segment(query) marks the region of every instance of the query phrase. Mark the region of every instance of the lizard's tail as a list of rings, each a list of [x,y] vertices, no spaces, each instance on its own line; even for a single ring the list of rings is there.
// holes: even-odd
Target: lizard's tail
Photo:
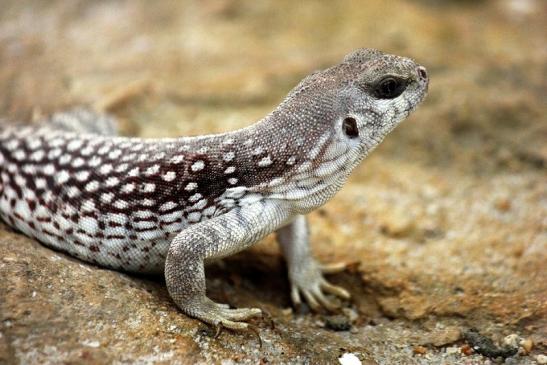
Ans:
[[[46,120],[43,124],[48,126],[54,130],[63,130],[68,132],[85,133],[104,135],[118,135],[118,132],[116,122],[114,118],[105,114],[98,113],[83,107],[78,107],[63,112],[59,112],[54,114]]]

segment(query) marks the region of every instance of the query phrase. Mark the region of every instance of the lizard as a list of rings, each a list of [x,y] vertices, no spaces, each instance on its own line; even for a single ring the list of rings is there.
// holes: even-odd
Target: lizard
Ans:
[[[47,246],[87,262],[119,271],[146,273],[163,273],[169,295],[184,314],[212,325],[235,330],[249,329],[249,319],[262,314],[259,308],[234,308],[206,297],[205,264],[248,248],[274,231],[287,263],[291,300],[298,306],[304,299],[312,309],[337,308],[330,295],[349,299],[349,291],[324,279],[325,268],[311,254],[306,214],[323,205],[341,189],[355,167],[402,121],[417,107],[427,94],[429,81],[426,69],[411,59],[363,48],[346,55],[340,63],[306,76],[270,114],[250,126],[226,133],[186,137],[147,139],[117,135],[114,119],[107,115],[80,108],[54,114],[40,123],[25,125],[3,123],[0,130],[0,216],[8,225]]]

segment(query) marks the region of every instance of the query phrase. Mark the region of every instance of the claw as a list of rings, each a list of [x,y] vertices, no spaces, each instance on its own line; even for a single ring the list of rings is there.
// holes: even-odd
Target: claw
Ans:
[[[263,310],[262,317],[262,321],[269,320],[270,328],[271,330],[275,330],[275,321],[274,323],[273,319],[270,314],[264,311]]]
[[[351,298],[351,294],[345,289],[341,287],[337,286],[331,284],[325,280],[321,283],[321,288],[327,292],[327,293],[335,295],[344,299],[349,299]]]
[[[213,339],[218,339],[218,338],[222,332],[224,328],[224,327],[222,322],[218,322],[215,326],[216,331],[215,332],[215,336],[214,334]]]
[[[260,336],[260,334],[258,330],[255,326],[251,325],[249,325],[247,329],[250,332],[256,335],[257,338],[259,343],[259,349],[263,348],[262,347],[262,340]]]
[[[328,310],[328,311],[333,312],[337,311],[339,309],[338,305],[331,302],[330,300],[326,298],[319,288],[316,288],[313,293],[315,297],[315,298],[321,305],[322,306]]]
[[[331,274],[338,273],[343,271],[347,269],[348,264],[344,262],[337,262],[339,263],[325,264],[320,266],[321,271],[326,274]]]
[[[309,306],[315,311],[319,311],[321,306],[319,304],[313,295],[308,291],[306,289],[303,293]]]
[[[299,307],[301,304],[301,299],[299,291],[297,286],[293,285],[291,289],[291,299],[295,307]]]

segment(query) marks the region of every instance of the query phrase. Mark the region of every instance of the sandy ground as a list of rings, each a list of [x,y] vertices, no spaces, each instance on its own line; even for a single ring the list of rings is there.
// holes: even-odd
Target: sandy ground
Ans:
[[[271,320],[256,321],[263,344],[260,349],[255,334],[224,333],[214,340],[208,327],[181,314],[170,300],[161,278],[132,276],[98,268],[50,250],[0,224],[0,364],[111,363],[336,364],[340,356],[351,352],[365,364],[540,364],[547,350],[547,121],[545,116],[547,89],[546,7],[542,1],[402,1],[278,2],[214,1],[3,1],[0,13],[0,113],[7,118],[28,120],[71,105],[86,104],[115,114],[125,134],[152,137],[203,134],[241,128],[266,115],[304,75],[337,62],[350,50],[365,46],[412,57],[428,68],[432,80],[428,100],[357,169],[344,189],[328,204],[311,215],[315,254],[325,262],[346,261],[356,263],[346,272],[332,276],[332,281],[348,288],[354,297],[339,317],[291,309],[285,267],[272,237],[247,251],[210,266],[207,272],[210,296],[233,305],[264,308]],[[519,347],[518,354],[505,359],[483,356],[469,346],[471,327],[500,347],[506,341]],[[347,330],[334,331],[336,323]]]

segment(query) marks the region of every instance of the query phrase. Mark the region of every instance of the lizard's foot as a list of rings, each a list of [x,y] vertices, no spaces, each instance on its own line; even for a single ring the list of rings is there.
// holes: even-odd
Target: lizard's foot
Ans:
[[[322,306],[331,312],[336,310],[340,307],[331,300],[325,296],[325,293],[332,294],[344,299],[349,299],[351,296],[349,292],[343,288],[329,283],[323,276],[324,273],[336,273],[344,270],[347,265],[343,263],[332,264],[323,266],[319,264],[313,259],[309,258],[305,263],[289,274],[291,285],[291,297],[292,301],[295,306],[301,306],[301,293],[313,311],[318,311]]]
[[[257,308],[250,308],[230,309],[228,305],[216,303],[203,295],[200,299],[186,305],[183,309],[186,313],[193,317],[201,320],[218,328],[226,328],[234,330],[246,330],[250,327],[248,323],[242,322],[254,317],[258,317],[262,315],[262,311]]]

